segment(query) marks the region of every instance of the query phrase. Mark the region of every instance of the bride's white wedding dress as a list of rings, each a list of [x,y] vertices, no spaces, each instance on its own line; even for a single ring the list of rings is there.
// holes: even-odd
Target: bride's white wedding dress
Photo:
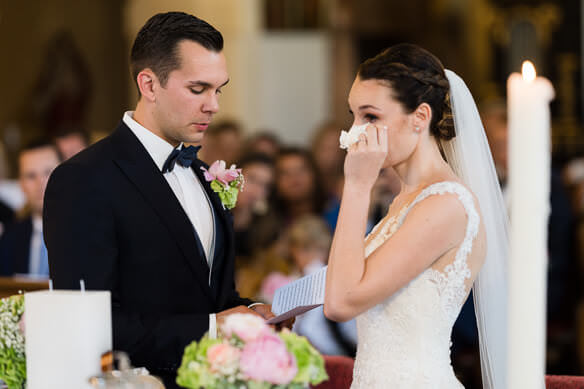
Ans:
[[[424,189],[411,204],[405,206],[397,215],[379,223],[370,234],[373,238],[365,247],[366,258],[393,235],[402,224],[412,207],[429,196],[440,195],[448,193],[456,195],[466,210],[467,218],[466,235],[452,262],[442,269],[429,268],[392,296],[357,317],[358,345],[352,389],[378,389],[427,388],[440,389],[463,388],[453,372],[450,359],[451,331],[468,293],[467,280],[472,274],[466,260],[472,250],[473,242],[479,231],[480,217],[476,209],[473,196],[463,185],[455,182],[439,182]]]

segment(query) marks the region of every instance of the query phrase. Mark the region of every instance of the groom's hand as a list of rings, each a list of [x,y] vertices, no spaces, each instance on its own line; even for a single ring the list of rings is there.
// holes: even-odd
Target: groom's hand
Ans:
[[[250,307],[250,308],[260,315],[266,320],[268,320],[274,317],[275,317],[275,315],[271,310],[271,305],[265,304],[255,304],[251,306]]]
[[[263,316],[259,313],[254,310],[242,305],[236,307],[219,312],[216,315],[216,319],[217,327],[218,327],[224,323],[226,317],[232,314],[238,313],[245,314],[251,314],[256,315],[263,318]]]
[[[276,316],[271,310],[271,305],[263,304],[260,304],[250,307],[264,317],[265,320],[268,320]],[[296,318],[292,318],[285,321],[276,324],[275,327],[276,330],[280,330],[283,328],[293,329],[292,328]]]

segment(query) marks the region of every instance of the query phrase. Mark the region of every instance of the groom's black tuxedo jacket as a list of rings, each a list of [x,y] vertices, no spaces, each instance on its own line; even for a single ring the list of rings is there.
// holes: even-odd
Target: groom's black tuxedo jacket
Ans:
[[[128,351],[134,366],[145,366],[155,373],[172,373],[179,365],[185,346],[193,340],[198,340],[209,328],[209,315],[251,301],[240,298],[234,287],[234,245],[231,213],[223,209],[219,198],[205,181],[200,168],[204,163],[196,159],[192,167],[206,191],[213,206],[216,228],[216,244],[209,286],[209,269],[198,235],[166,180],[142,144],[127,126],[121,123],[114,133],[59,166],[52,174],[45,194],[44,235],[49,254],[50,274],[56,289],[79,289],[80,279],[84,280],[87,288],[93,290],[111,290],[112,298],[114,349]]]

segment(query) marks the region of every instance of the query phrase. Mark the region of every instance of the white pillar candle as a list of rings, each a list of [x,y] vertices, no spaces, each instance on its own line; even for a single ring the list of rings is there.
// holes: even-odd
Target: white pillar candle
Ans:
[[[523,64],[523,75],[516,73],[511,74],[507,82],[509,127],[509,191],[511,202],[511,210],[509,282],[508,388],[544,388],[545,370],[546,306],[547,270],[548,259],[547,252],[547,233],[549,212],[551,154],[550,137],[550,115],[549,104],[554,96],[554,90],[549,80],[535,75],[535,68],[528,62]]]
[[[45,389],[49,388],[70,389],[81,389],[90,388],[88,381],[90,377],[100,374],[100,360],[103,353],[112,349],[112,329],[110,291],[39,291],[25,294],[25,330],[27,373],[27,389]]]

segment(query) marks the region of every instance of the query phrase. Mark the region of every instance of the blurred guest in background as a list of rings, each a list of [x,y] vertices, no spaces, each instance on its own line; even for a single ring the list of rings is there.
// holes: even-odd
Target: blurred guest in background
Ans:
[[[7,225],[8,225],[13,221],[14,217],[14,211],[6,204],[0,200],[0,237],[4,232],[5,230]]]
[[[308,215],[299,218],[291,225],[288,234],[289,250],[291,258],[302,276],[314,274],[323,268],[326,264],[332,239],[332,235],[327,225],[322,219],[315,216]],[[293,330],[306,337],[321,352],[328,355],[345,355],[354,356],[356,348],[356,324],[354,320],[343,323],[332,322],[324,316],[323,308],[319,307],[297,317]]]
[[[11,167],[14,165],[14,161],[9,160],[5,144],[0,141],[0,237],[5,230],[5,226],[14,220],[14,210],[17,210],[23,207],[25,203],[24,195],[17,179],[10,178]]]
[[[339,138],[342,125],[335,122],[327,122],[317,128],[312,141],[312,145],[311,154],[316,164],[326,198],[326,200],[323,216],[332,231],[334,231],[340,208],[340,201],[344,179],[343,172],[344,159],[346,154],[339,146]]]
[[[85,131],[79,130],[60,131],[55,137],[54,141],[57,148],[65,161],[70,158],[87,147],[89,144],[89,137]]]
[[[257,217],[264,215],[268,210],[268,198],[271,192],[274,180],[274,163],[272,159],[263,154],[250,154],[245,156],[238,162],[237,166],[242,169],[245,181],[243,189],[239,194],[236,206],[232,211],[234,218],[234,222],[236,253],[237,256],[249,256],[251,253],[251,242],[250,235],[253,230],[252,226]]]
[[[285,228],[278,218],[269,216],[273,214],[269,213],[264,216],[259,218],[254,223],[249,235],[248,240],[250,254],[247,256],[238,256],[236,259],[236,286],[241,295],[251,298],[258,299],[264,302],[270,303],[273,296],[273,291],[270,293],[262,290],[262,285],[269,275],[274,274],[280,274],[284,276],[288,276],[294,272],[294,267],[288,259],[287,241],[285,233]]]
[[[311,152],[314,160],[319,171],[323,186],[327,196],[335,196],[339,197],[339,192],[338,177],[342,176],[344,159],[346,152],[339,147],[339,138],[342,126],[334,122],[327,122],[317,128],[312,141],[312,147]]]
[[[42,233],[42,218],[44,195],[49,176],[61,161],[61,156],[53,143],[45,140],[36,140],[24,147],[19,154],[19,178],[21,186],[26,198],[26,205],[17,221],[7,227],[5,232],[0,240],[0,274],[8,276],[19,274],[26,274],[34,276],[48,277],[49,272],[47,252]]]
[[[371,201],[368,224],[368,230],[372,229],[388,212],[389,206],[400,190],[401,183],[399,177],[393,168],[389,168],[381,169],[380,174],[372,189],[371,196]]]
[[[230,120],[225,120],[212,124],[206,131],[201,144],[200,159],[210,165],[217,160],[222,160],[226,162],[228,167],[239,159],[241,153],[242,137],[242,129],[238,122]]]
[[[308,214],[318,215],[321,216],[326,202],[326,196],[323,188],[323,184],[314,161],[308,152],[299,148],[287,148],[280,151],[276,159],[276,171],[275,190],[273,198],[273,203],[274,211],[278,214],[279,218],[286,226],[299,217]]]
[[[246,152],[251,153],[261,153],[274,158],[276,157],[280,150],[281,146],[280,142],[278,138],[273,132],[269,131],[260,131],[251,136],[246,140],[245,144],[245,148]]]
[[[507,204],[509,204],[506,194],[506,188],[508,165],[508,143],[507,108],[504,100],[497,99],[488,102],[483,105],[481,109],[481,117],[491,150],[496,170]]]

